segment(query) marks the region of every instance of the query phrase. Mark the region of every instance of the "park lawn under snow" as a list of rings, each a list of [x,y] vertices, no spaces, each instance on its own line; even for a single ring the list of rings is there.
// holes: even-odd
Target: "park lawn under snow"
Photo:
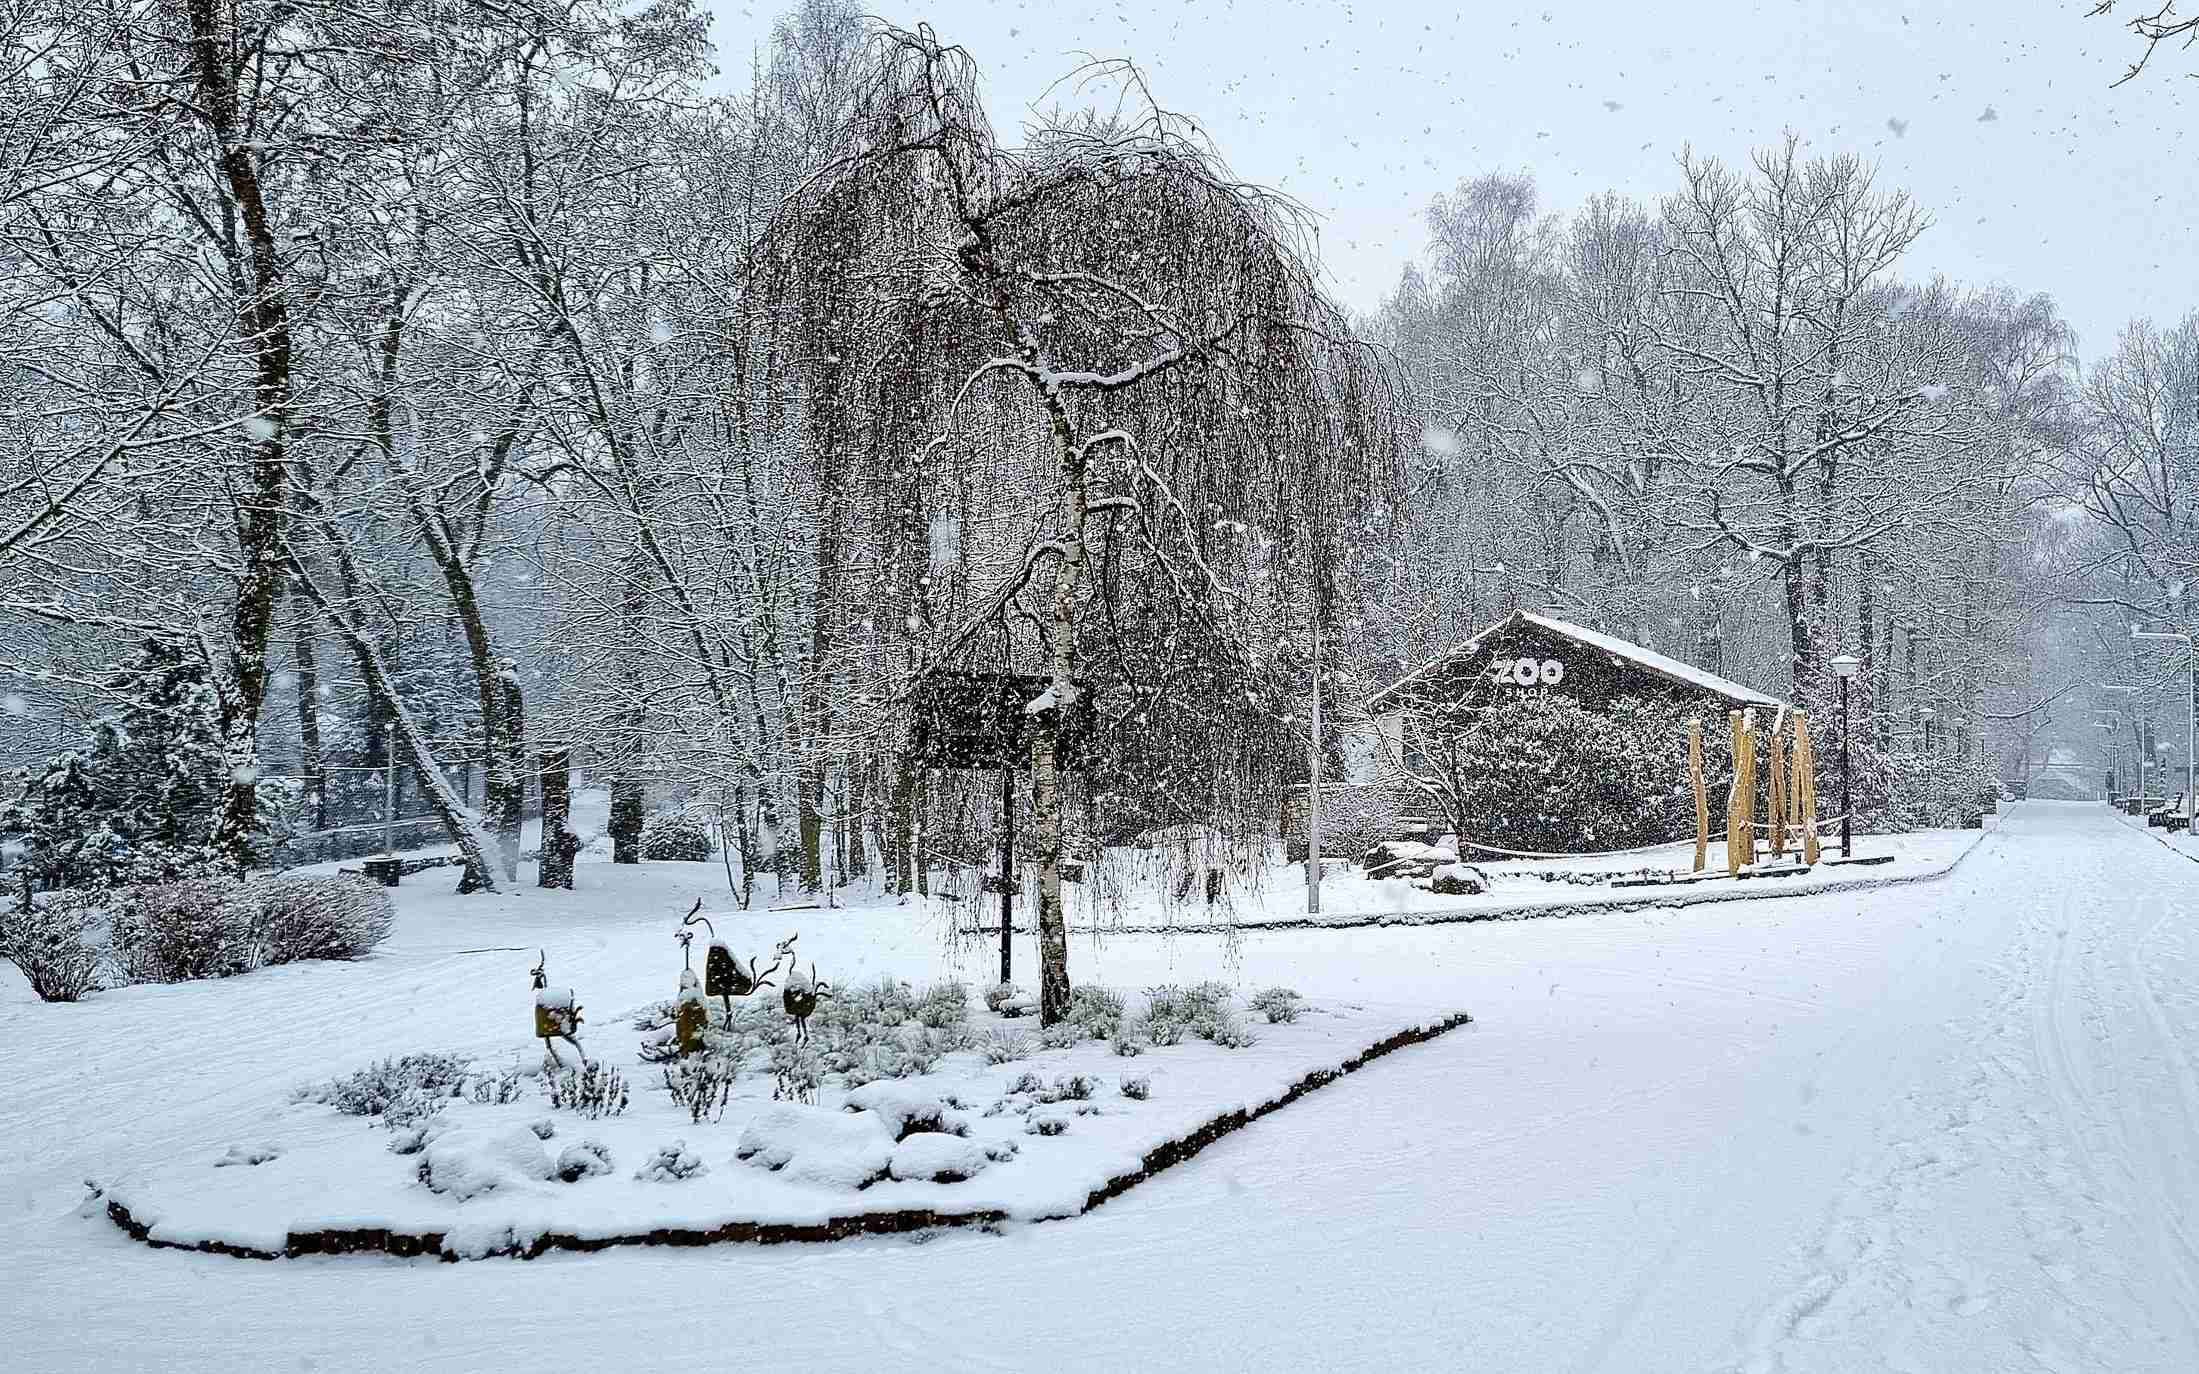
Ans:
[[[847,1087],[829,1077],[814,1104],[774,1100],[770,1073],[746,1073],[721,1112],[699,1122],[667,1092],[663,1069],[637,1060],[643,1033],[621,1019],[587,1037],[592,1057],[623,1072],[631,1089],[625,1112],[593,1118],[546,1103],[532,1042],[474,1066],[492,1084],[501,1063],[528,1066],[508,1103],[455,1097],[426,1120],[392,1126],[311,1100],[241,1116],[228,1149],[176,1157],[117,1181],[105,1193],[152,1242],[274,1255],[357,1243],[293,1238],[391,1231],[452,1258],[534,1252],[546,1246],[639,1242],[671,1232],[751,1239],[741,1228],[855,1231],[869,1218],[894,1230],[958,1219],[1032,1221],[1070,1216],[1146,1173],[1152,1152],[1208,1138],[1217,1119],[1257,1114],[1389,1041],[1422,1038],[1463,1017],[1347,1003],[1307,1008],[1287,1025],[1247,1018],[1254,1042],[1233,1049],[1192,1038],[1125,1058],[1100,1041],[1034,1053],[998,1066],[973,1049],[947,1054],[936,1072]],[[1035,1030],[1030,1019],[973,1014],[978,1034]],[[511,991],[515,1025],[532,1000]]]

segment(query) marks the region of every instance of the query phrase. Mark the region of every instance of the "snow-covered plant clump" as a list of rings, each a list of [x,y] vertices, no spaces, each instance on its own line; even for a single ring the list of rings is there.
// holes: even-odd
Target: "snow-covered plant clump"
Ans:
[[[247,884],[242,895],[252,913],[254,954],[258,963],[274,965],[309,959],[360,959],[387,937],[394,921],[394,905],[386,889],[359,878],[340,875],[283,874],[257,879]]]
[[[1148,1009],[1134,1028],[1155,1046],[1174,1046],[1190,1035],[1226,1048],[1245,1048],[1256,1042],[1254,1036],[1243,1028],[1230,1004],[1231,992],[1226,985],[1211,981],[1184,988],[1168,985],[1147,989]]]
[[[1149,1100],[1151,1089],[1150,1077],[1145,1076],[1122,1078],[1119,1087],[1121,1095],[1129,1099],[1140,1101]]]
[[[1430,890],[1441,895],[1477,895],[1488,891],[1487,879],[1479,870],[1468,864],[1452,862],[1438,866],[1433,873]]]
[[[996,1028],[989,1032],[981,1047],[988,1064],[999,1065],[1027,1058],[1031,1051],[1029,1036],[1021,1031]]]
[[[408,1125],[440,1109],[445,1101],[464,1095],[469,1082],[469,1060],[457,1055],[429,1052],[390,1058],[322,1084],[310,1086],[297,1093],[299,1100],[325,1104],[344,1114],[374,1117],[391,1126]]]
[[[905,1082],[876,1082],[857,1088],[846,1096],[845,1111],[867,1111],[879,1117],[898,1141],[919,1133],[967,1135],[971,1126],[957,1099],[932,1087]]]
[[[779,1102],[756,1113],[737,1141],[735,1156],[742,1162],[781,1174],[791,1181],[845,1189],[862,1189],[885,1177],[897,1142],[894,1131],[880,1114],[866,1111],[844,1112],[800,1103]]]
[[[645,860],[702,862],[710,860],[716,852],[716,840],[710,823],[700,814],[690,811],[671,811],[654,814],[645,822],[641,837],[642,856]]]
[[[629,1105],[629,1090],[619,1070],[595,1061],[578,1067],[545,1073],[543,1077],[543,1092],[552,1108],[572,1111],[590,1119],[620,1115]]]
[[[501,1129],[455,1130],[436,1136],[421,1151],[416,1177],[428,1189],[462,1202],[520,1181],[543,1182],[555,1176],[555,1166],[532,1131],[521,1125]]]
[[[1255,994],[1249,1001],[1250,1008],[1263,1015],[1270,1024],[1284,1024],[1296,1021],[1303,1008],[1303,999],[1299,993],[1287,987],[1276,986],[1267,988]]]
[[[1008,1017],[1027,1015],[1036,1009],[1036,997],[1019,986],[1011,983],[1001,983],[987,989],[984,998],[987,1009],[995,1014]]]
[[[637,1171],[635,1177],[638,1181],[653,1182],[676,1182],[689,1180],[708,1173],[708,1166],[698,1154],[688,1148],[683,1139],[659,1148]]]
[[[1073,990],[1068,1017],[1088,1038],[1111,1039],[1120,1029],[1125,1009],[1120,995],[1103,987],[1084,986]]]
[[[610,1152],[604,1145],[593,1140],[583,1140],[567,1146],[559,1153],[555,1166],[556,1175],[562,1182],[573,1183],[587,1177],[609,1175],[614,1167]]]
[[[992,1164],[1013,1159],[1020,1149],[1014,1141],[983,1142],[950,1135],[920,1134],[908,1138],[896,1146],[888,1161],[888,1175],[895,1180],[948,1184],[968,1181]]]
[[[924,1026],[941,1029],[965,1024],[969,1011],[969,992],[967,984],[951,978],[928,987],[915,1006],[916,1017]]]
[[[738,1065],[727,1057],[711,1054],[703,1054],[677,1061],[663,1070],[663,1083],[674,1102],[687,1111],[694,1124],[717,1120],[721,1116],[737,1077]]]
[[[42,1001],[73,1002],[98,986],[102,956],[93,939],[103,918],[99,902],[89,893],[65,890],[28,906],[12,904],[0,911],[0,958],[15,963]]]
[[[166,983],[239,974],[254,966],[254,914],[247,890],[226,878],[184,879],[115,890],[110,899],[110,944],[122,975],[131,983]]]

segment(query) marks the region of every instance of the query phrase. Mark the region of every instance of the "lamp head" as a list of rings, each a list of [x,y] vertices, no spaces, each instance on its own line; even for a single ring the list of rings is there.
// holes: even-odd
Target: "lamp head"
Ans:
[[[1858,674],[1862,661],[1854,655],[1841,654],[1831,659],[1829,665],[1835,676],[1843,680],[1852,679]]]

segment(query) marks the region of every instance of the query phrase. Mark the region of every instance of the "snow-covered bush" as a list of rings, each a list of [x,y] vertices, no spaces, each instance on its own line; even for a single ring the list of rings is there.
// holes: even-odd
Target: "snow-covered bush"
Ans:
[[[1145,1045],[1139,1038],[1139,1030],[1135,1020],[1126,1023],[1110,1040],[1110,1050],[1118,1057],[1136,1057],[1144,1052]]]
[[[1044,1028],[1039,1032],[1038,1041],[1040,1048],[1046,1050],[1059,1050],[1072,1048],[1091,1037],[1085,1027],[1074,1020],[1065,1020]]]
[[[778,1173],[795,1182],[859,1190],[886,1176],[897,1141],[887,1121],[875,1112],[842,1112],[798,1103],[780,1102],[759,1111],[744,1128],[736,1144],[735,1157],[742,1162]]]
[[[774,1080],[773,1100],[807,1104],[814,1103],[826,1069],[816,1046],[783,1039],[772,1044],[770,1051],[770,1067]]]
[[[27,908],[11,902],[0,914],[0,958],[13,962],[40,998],[48,1002],[73,1002],[98,986],[101,956],[92,938],[102,920],[101,902],[94,894],[71,890],[56,893]]]
[[[737,1063],[715,1055],[703,1054],[681,1060],[663,1069],[663,1084],[676,1103],[688,1111],[694,1124],[719,1120],[737,1078]]]
[[[915,1006],[916,1018],[928,1027],[941,1028],[961,1025],[967,1020],[969,1009],[969,990],[965,982],[949,979],[928,987]]]
[[[283,874],[255,879],[246,884],[242,893],[252,912],[254,952],[259,963],[274,965],[309,959],[355,959],[363,957],[389,935],[396,909],[386,889],[360,878],[340,875]]]
[[[1250,1007],[1263,1015],[1270,1024],[1293,1023],[1302,1011],[1302,997],[1297,991],[1286,987],[1276,986],[1261,990],[1249,1000]]]
[[[111,898],[110,944],[121,973],[131,983],[167,983],[238,974],[254,967],[254,914],[248,892],[224,878],[191,878],[115,890]]]
[[[1001,1028],[997,1028],[989,1033],[982,1047],[987,1062],[995,1066],[1026,1058],[1031,1051],[1029,1037],[1023,1032]]]
[[[876,1082],[858,1088],[848,1094],[844,1109],[849,1112],[864,1111],[875,1114],[892,1132],[897,1141],[918,1133],[935,1133],[958,1136],[967,1135],[970,1129],[967,1119],[949,1098],[935,1089],[904,1082]]]
[[[431,1190],[463,1202],[520,1181],[546,1181],[555,1175],[554,1165],[533,1132],[521,1125],[495,1130],[455,1130],[433,1137],[421,1152],[416,1177]]]
[[[708,1166],[698,1154],[688,1149],[683,1139],[659,1148],[637,1171],[635,1177],[637,1181],[674,1182],[689,1180],[708,1173]]]
[[[929,1182],[945,1184],[967,1181],[994,1163],[1012,1159],[1020,1148],[1012,1141],[981,1142],[948,1135],[924,1134],[910,1137],[895,1147],[888,1161],[888,1175],[896,1180]]]
[[[1121,1095],[1129,1099],[1142,1101],[1149,1099],[1151,1088],[1150,1078],[1145,1076],[1123,1078],[1119,1084]]]
[[[983,996],[987,1009],[995,1014],[1005,1016],[1016,1016],[1026,1014],[1031,1003],[1030,994],[1020,987],[1011,983],[1001,983],[988,988]]]
[[[657,812],[645,822],[641,836],[642,857],[646,860],[699,862],[711,860],[716,850],[716,842],[712,827],[704,817],[692,811]]]
[[[482,1105],[508,1105],[518,1100],[521,1072],[515,1067],[506,1067],[500,1071],[468,1076],[466,1090],[472,1101]]]
[[[562,1182],[573,1183],[587,1177],[608,1175],[614,1170],[613,1160],[607,1147],[594,1140],[583,1140],[565,1147],[558,1156],[555,1166],[556,1175]]]
[[[1193,1034],[1223,1048],[1238,1049],[1247,1048],[1256,1043],[1257,1037],[1244,1027],[1234,1011],[1225,1006],[1202,1011],[1188,1023],[1187,1028]]]
[[[1549,852],[1606,851],[1666,842],[1693,830],[1693,801],[1688,779],[1686,721],[1695,708],[1632,694],[1590,707],[1562,692],[1537,689],[1466,701],[1423,704],[1406,715],[1407,744],[1417,759],[1411,771],[1438,798],[1453,833],[1495,845]],[[1706,768],[1716,788],[1732,767],[1723,757],[1726,731],[1714,720],[1704,732]]]
[[[1068,1126],[1067,1119],[1059,1116],[1035,1116],[1026,1123],[1025,1133],[1046,1137],[1059,1136],[1066,1133]]]
[[[468,1060],[460,1056],[428,1052],[390,1058],[322,1084],[309,1086],[297,1092],[298,1100],[325,1104],[342,1113],[379,1118],[392,1127],[412,1124],[465,1092],[469,1081]]]
[[[545,1073],[542,1081],[545,1095],[551,1107],[571,1111],[591,1119],[618,1115],[624,1112],[629,1103],[629,1089],[620,1072],[597,1061],[571,1068]]]
[[[1090,1075],[1076,1074],[1056,1078],[1045,1100],[1054,1101],[1088,1101],[1098,1089],[1098,1080]]]
[[[1112,1038],[1120,1028],[1125,1007],[1120,996],[1105,987],[1078,987],[1073,991],[1067,1019],[1079,1026],[1088,1038]]]
[[[1043,1092],[1044,1084],[1037,1074],[1026,1071],[1011,1082],[1007,1090],[1011,1094],[1025,1094],[1036,1095]]]
[[[1465,863],[1452,862],[1438,866],[1433,873],[1430,890],[1439,895],[1478,895],[1488,890],[1487,878],[1477,869]]]

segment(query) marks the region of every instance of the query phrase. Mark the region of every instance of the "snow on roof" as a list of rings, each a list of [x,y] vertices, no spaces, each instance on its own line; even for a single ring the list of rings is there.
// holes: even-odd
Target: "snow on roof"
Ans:
[[[1476,652],[1485,637],[1505,628],[1525,624],[1600,651],[1696,691],[1714,695],[1736,703],[1786,709],[1789,705],[1767,694],[1621,639],[1566,622],[1520,609],[1368,698],[1369,709],[1401,688],[1442,665]]]

